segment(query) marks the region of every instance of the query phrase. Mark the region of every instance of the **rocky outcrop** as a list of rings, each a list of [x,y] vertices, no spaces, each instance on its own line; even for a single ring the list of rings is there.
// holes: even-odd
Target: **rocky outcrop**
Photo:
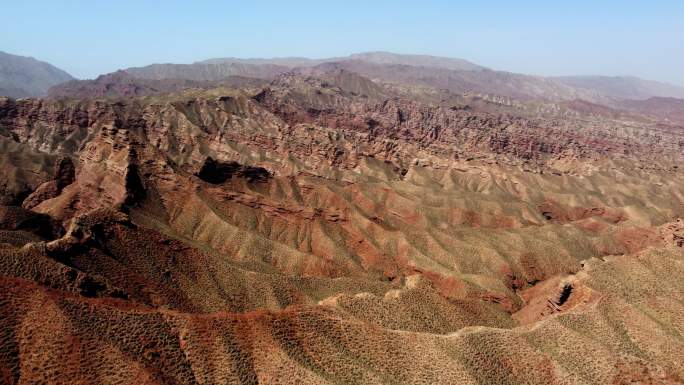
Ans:
[[[75,168],[71,158],[64,156],[57,160],[52,180],[49,181],[42,184],[23,201],[22,206],[26,209],[31,209],[33,208],[45,200],[54,198],[61,194],[62,190],[67,186],[74,182],[75,178]]]
[[[176,182],[178,170],[187,169],[209,183],[222,183],[235,176],[252,182],[265,181],[272,175],[296,175],[303,171],[327,177],[334,170],[353,170],[380,162],[383,173],[397,180],[404,179],[412,168],[426,166],[447,169],[471,162],[485,162],[520,167],[537,173],[568,174],[588,174],[595,163],[623,161],[641,168],[675,173],[684,148],[675,131],[647,123],[632,128],[628,122],[550,118],[536,118],[425,104],[397,97],[365,78],[342,71],[316,77],[293,74],[283,75],[250,99],[241,92],[219,97],[174,98],[162,103],[152,103],[141,98],[119,101],[88,100],[75,102],[42,100],[0,99],[0,123],[16,141],[36,152],[79,158],[75,168],[64,157],[58,162],[53,177],[27,193],[23,205],[63,220],[95,208],[131,204],[147,196],[146,190],[166,189]],[[574,211],[563,213],[561,208],[542,209],[559,222],[575,221],[593,216],[622,220],[609,210],[600,207],[584,212]]]
[[[252,183],[266,182],[272,175],[265,168],[245,166],[235,162],[220,162],[208,157],[202,165],[201,169],[196,174],[201,180],[214,184],[220,184],[230,180],[233,176],[243,178]]]

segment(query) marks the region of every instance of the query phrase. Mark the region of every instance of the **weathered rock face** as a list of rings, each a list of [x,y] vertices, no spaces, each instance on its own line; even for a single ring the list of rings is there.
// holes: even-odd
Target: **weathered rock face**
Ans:
[[[636,153],[657,163],[663,159],[663,154],[669,154],[669,160],[681,159],[682,145],[678,130],[653,124],[644,124],[636,129],[628,123],[608,119],[594,120],[566,118],[526,118],[519,116],[482,113],[467,109],[427,106],[414,101],[395,98],[377,102],[382,98],[382,93],[374,92],[360,100],[338,88],[330,88],[324,93],[318,90],[322,87],[310,80],[297,82],[291,78],[300,79],[291,75],[274,82],[270,88],[255,96],[255,100],[292,125],[299,123],[312,123],[321,126],[354,131],[367,136],[368,140],[391,140],[397,144],[393,147],[417,145],[421,149],[449,159],[497,154],[510,155],[522,160],[546,161],[550,158],[577,158],[594,159],[607,156],[633,158]],[[663,136],[669,139],[660,141]]]
[[[201,179],[206,182],[214,184],[222,184],[234,177],[246,179],[249,183],[262,182],[266,182],[271,175],[265,168],[245,166],[235,162],[222,162],[216,161],[209,157],[205,161],[196,175]]]
[[[515,161],[532,162],[537,166],[548,166],[563,160],[637,159],[654,167],[669,167],[681,160],[684,147],[676,128],[646,123],[633,128],[627,121],[530,118],[424,105],[413,101],[394,98],[382,101],[383,93],[355,78],[339,80],[352,92],[331,82],[341,76],[331,76],[332,81],[286,75],[249,100],[240,95],[214,99],[189,99],[163,104],[93,101],[76,103],[0,100],[0,120],[23,142],[38,150],[50,153],[72,153],[99,131],[122,131],[123,135],[146,135],[141,144],[156,146],[180,163],[199,162],[214,151],[220,157],[230,156],[229,142],[243,142],[267,151],[286,151],[301,160],[308,160],[312,154],[326,148],[323,162],[354,169],[362,157],[370,156],[389,161],[398,169],[406,169],[412,160],[428,154],[447,160],[456,159],[510,157]],[[343,138],[326,138],[330,129]],[[316,143],[308,144],[308,136],[317,136]],[[355,150],[347,149],[341,142],[349,142]]]
[[[107,382],[110,375],[123,382],[176,383],[276,382],[305,383],[441,382],[454,383],[606,383],[636,376],[675,382],[684,377],[680,323],[674,321],[683,310],[681,234],[684,205],[683,145],[681,132],[666,122],[634,121],[600,113],[532,116],[509,105],[504,110],[423,102],[343,71],[321,77],[287,74],[261,90],[149,99],[60,101],[0,99],[0,126],[4,175],[0,213],[0,321],[4,350],[0,350],[0,379],[46,383],[67,377],[75,383]]]
[[[23,201],[22,206],[23,207],[30,210],[45,200],[55,198],[60,195],[64,188],[74,182],[75,178],[75,168],[71,159],[67,156],[63,156],[56,161],[53,179],[42,184]]]

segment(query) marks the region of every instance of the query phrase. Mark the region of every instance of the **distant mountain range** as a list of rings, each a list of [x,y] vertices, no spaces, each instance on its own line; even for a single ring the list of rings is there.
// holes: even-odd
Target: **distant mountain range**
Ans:
[[[486,68],[462,59],[441,57],[426,55],[412,55],[396,54],[387,52],[378,51],[354,54],[346,57],[339,57],[323,59],[313,59],[297,57],[264,59],[215,58],[195,63],[196,64],[227,64],[232,63],[239,64],[262,65],[275,65],[287,67],[311,67],[332,62],[341,62],[353,60],[376,64],[405,65],[407,66],[430,67],[462,71],[473,71],[484,70]]]
[[[143,67],[128,68],[116,73],[104,75],[94,80],[76,81],[67,73],[49,64],[32,59],[0,52],[0,95],[21,97],[45,95],[50,87],[58,85],[49,95],[56,97],[84,97],[133,96],[176,91],[189,88],[210,88],[215,81],[228,86],[234,82],[245,86],[248,78],[270,81],[283,74],[292,72],[313,75],[342,70],[356,73],[378,82],[410,86],[420,86],[460,93],[476,95],[495,95],[523,100],[545,100],[558,101],[578,99],[618,107],[623,100],[645,100],[656,97],[684,99],[684,87],[630,77],[588,76],[544,77],[492,70],[465,60],[424,55],[406,55],[383,52],[370,52],[341,57],[318,59],[294,57],[263,59],[215,58],[188,64],[153,64]]]
[[[684,98],[684,88],[665,83],[641,79],[636,77],[587,76],[569,76],[567,77],[557,77],[552,79],[575,88],[590,90],[611,97],[621,99],[633,99],[642,100],[654,97],[663,97]]]
[[[48,89],[53,86],[74,79],[70,74],[48,63],[37,60],[31,57],[17,56],[0,51],[0,95],[15,97],[28,97],[45,95]]]
[[[495,71],[462,59],[447,58],[423,55],[403,55],[384,52],[370,52],[341,57],[322,59],[312,59],[296,57],[261,59],[216,58],[189,64],[155,64],[143,67],[131,68],[124,70],[137,78],[152,79],[185,79],[197,81],[215,81],[230,76],[240,76],[272,79],[281,74],[293,71],[313,74],[341,70],[351,71],[381,82],[426,86],[461,93],[490,94],[525,99],[571,100],[578,99],[611,104],[616,100],[643,99],[654,97],[665,97],[684,98],[684,88],[634,77],[584,76],[570,77],[546,77],[525,75],[502,71]]]
[[[137,78],[126,72],[121,70],[113,73],[102,75],[92,80],[72,80],[49,88],[48,96],[52,98],[99,98],[144,96],[177,92],[189,89],[206,89],[220,87],[254,87],[264,85],[269,81],[252,77],[230,76],[214,81],[204,81],[184,79],[147,79]]]

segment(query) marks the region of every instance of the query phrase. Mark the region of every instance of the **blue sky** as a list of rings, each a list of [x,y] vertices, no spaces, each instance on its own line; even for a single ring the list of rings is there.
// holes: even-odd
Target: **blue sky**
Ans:
[[[0,25],[0,51],[31,56],[52,63],[83,79],[122,68],[160,62],[187,63],[214,57],[335,56],[370,50],[386,50],[401,53],[418,53],[460,57],[495,69],[543,75],[593,74],[632,75],[684,85],[684,1],[618,1],[608,0],[583,1],[429,1],[356,1],[271,1],[267,0],[219,1],[131,0],[109,1],[32,1],[0,0],[3,16]]]

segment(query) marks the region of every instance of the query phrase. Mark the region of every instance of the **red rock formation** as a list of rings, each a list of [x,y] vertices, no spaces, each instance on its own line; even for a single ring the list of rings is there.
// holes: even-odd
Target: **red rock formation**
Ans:
[[[287,74],[254,94],[246,90],[154,99],[96,100],[0,100],[1,143],[9,149],[1,164],[15,176],[1,190],[0,220],[0,377],[4,382],[141,383],[414,383],[608,383],[634,377],[634,368],[648,367],[642,379],[676,381],[684,378],[682,328],[681,220],[684,215],[683,143],[678,131],[647,119],[639,122],[595,116],[533,116],[521,109],[454,108],[400,95],[356,75],[337,71],[322,77]]]

